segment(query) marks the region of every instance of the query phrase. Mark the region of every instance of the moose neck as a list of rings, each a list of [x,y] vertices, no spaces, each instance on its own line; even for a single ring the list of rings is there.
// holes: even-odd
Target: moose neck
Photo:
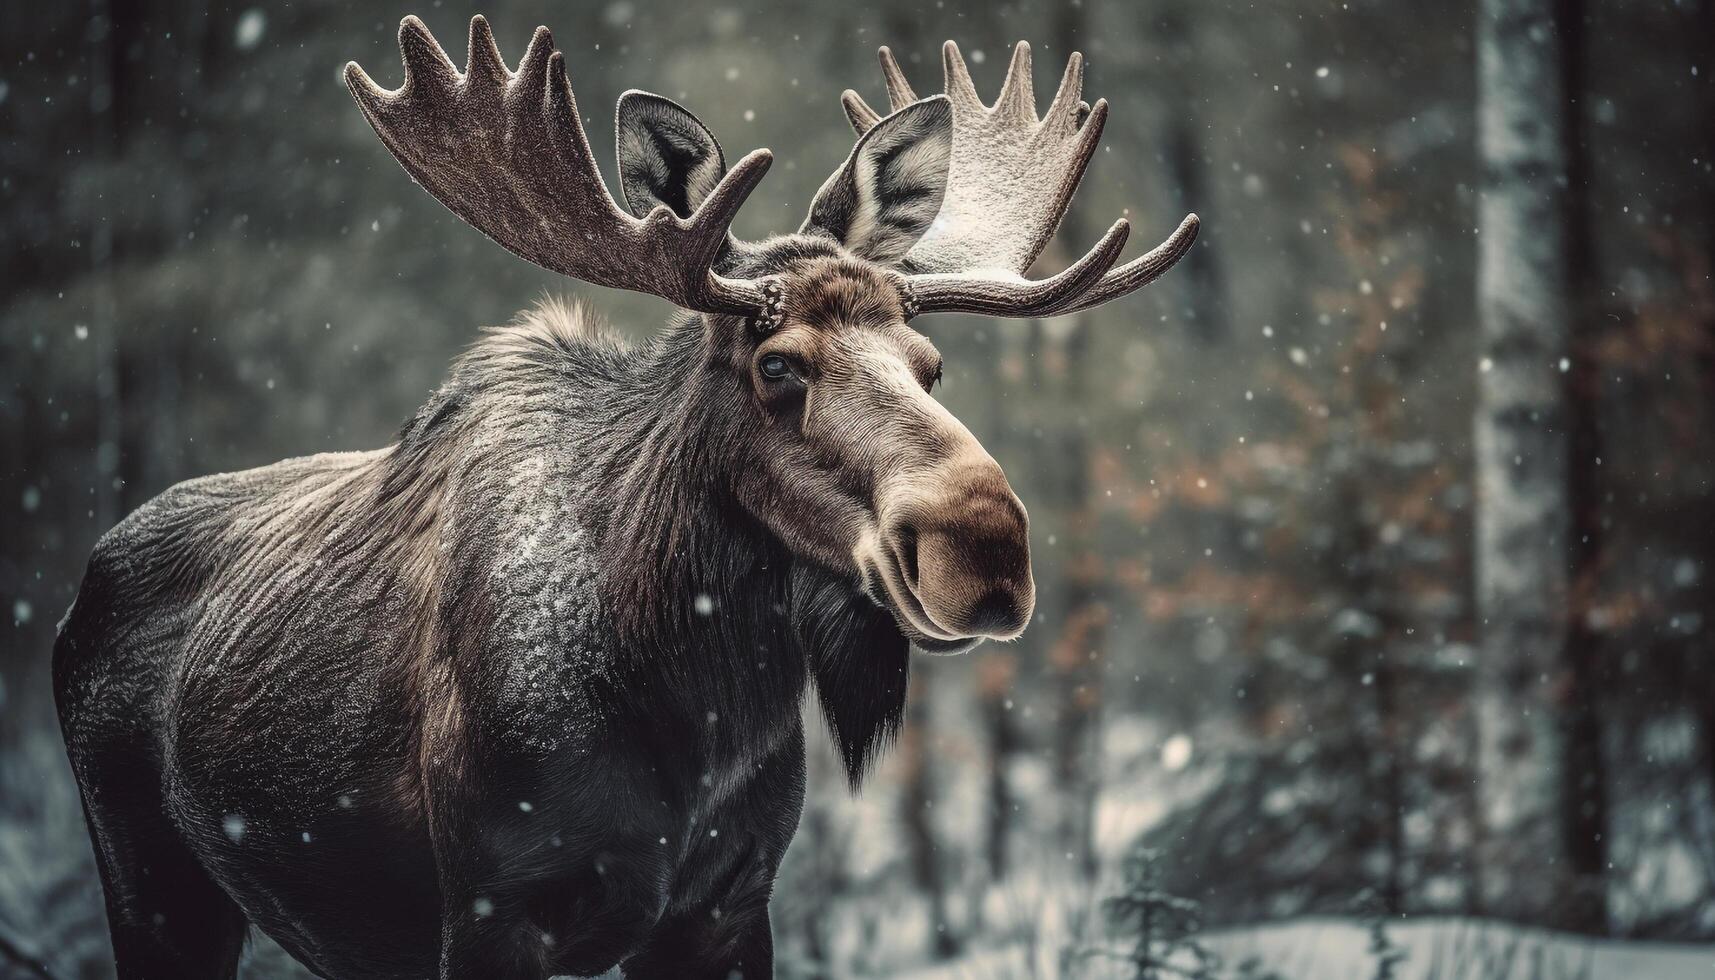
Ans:
[[[386,495],[401,514],[437,513],[424,523],[442,531],[424,535],[423,562],[459,584],[449,595],[470,595],[505,580],[514,594],[534,595],[559,609],[552,583],[569,577],[589,582],[586,602],[599,610],[603,674],[613,680],[612,708],[631,719],[704,772],[751,760],[796,730],[808,669],[854,785],[875,753],[896,734],[903,713],[908,649],[888,615],[839,576],[793,557],[734,500],[735,477],[748,460],[746,392],[711,365],[700,321],[683,321],[644,348],[627,350],[595,340],[574,311],[549,307],[518,326],[491,333],[459,360],[449,381],[408,425],[387,460]],[[489,602],[456,601],[442,608],[457,635],[490,635],[481,623],[457,626],[462,617],[498,615]],[[541,639],[548,644],[565,631],[550,628]]]
[[[676,720],[697,730],[698,739],[711,753],[750,752],[796,725],[806,669],[789,621],[791,556],[735,500],[731,489],[747,455],[745,391],[711,365],[701,320],[683,320],[625,361],[625,371],[607,391],[602,412],[610,427],[587,443],[586,491],[601,538],[602,600],[615,634],[617,664],[629,684],[652,688],[650,704],[671,706]]]
[[[655,684],[694,725],[703,725],[712,750],[733,759],[748,758],[796,725],[808,674],[814,677],[822,710],[854,790],[879,752],[897,736],[904,715],[910,647],[886,613],[839,576],[793,556],[733,499],[739,468],[748,465],[746,391],[720,380],[710,362],[700,323],[692,320],[669,332],[633,362],[632,383],[617,390],[613,413],[628,418],[625,436],[607,444],[595,485],[610,488],[604,525],[611,565],[607,594],[612,607],[641,615],[615,624],[626,650],[637,657],[638,679]]]

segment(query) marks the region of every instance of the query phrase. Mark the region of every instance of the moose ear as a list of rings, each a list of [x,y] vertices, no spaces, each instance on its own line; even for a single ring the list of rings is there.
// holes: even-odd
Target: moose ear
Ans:
[[[628,209],[640,219],[662,204],[681,217],[688,217],[716,187],[727,170],[720,145],[705,125],[686,109],[667,98],[632,89],[621,96],[616,112],[616,143],[622,190]]]
[[[800,232],[836,238],[852,254],[886,265],[902,257],[929,228],[943,202],[952,140],[952,112],[946,96],[935,96],[912,104],[881,120],[863,135],[844,164],[822,185]]]

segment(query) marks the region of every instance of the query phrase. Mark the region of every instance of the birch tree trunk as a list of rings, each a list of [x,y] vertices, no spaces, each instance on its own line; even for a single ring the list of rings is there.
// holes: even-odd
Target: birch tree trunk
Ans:
[[[1485,834],[1478,854],[1480,898],[1485,913],[1540,922],[1557,921],[1572,878],[1561,806],[1565,797],[1560,689],[1572,544],[1570,540],[1568,399],[1561,364],[1570,357],[1570,312],[1567,260],[1565,113],[1559,30],[1553,0],[1480,0],[1478,36],[1479,151],[1484,174],[1479,216],[1477,291],[1481,336],[1474,446],[1477,493],[1475,572],[1481,639],[1478,681],[1479,771]]]

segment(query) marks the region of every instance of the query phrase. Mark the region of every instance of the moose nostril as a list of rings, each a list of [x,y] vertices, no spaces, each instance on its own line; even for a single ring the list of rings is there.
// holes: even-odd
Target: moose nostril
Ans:
[[[974,634],[1000,634],[1011,633],[1021,628],[1021,611],[1012,591],[998,588],[989,591],[970,611],[967,632]]]

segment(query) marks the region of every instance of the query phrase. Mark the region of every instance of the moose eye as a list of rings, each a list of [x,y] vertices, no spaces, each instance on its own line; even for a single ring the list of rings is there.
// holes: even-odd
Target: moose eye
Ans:
[[[770,354],[763,357],[759,363],[759,369],[763,377],[771,381],[779,381],[791,376],[792,372],[790,364],[783,356],[776,354]]]

